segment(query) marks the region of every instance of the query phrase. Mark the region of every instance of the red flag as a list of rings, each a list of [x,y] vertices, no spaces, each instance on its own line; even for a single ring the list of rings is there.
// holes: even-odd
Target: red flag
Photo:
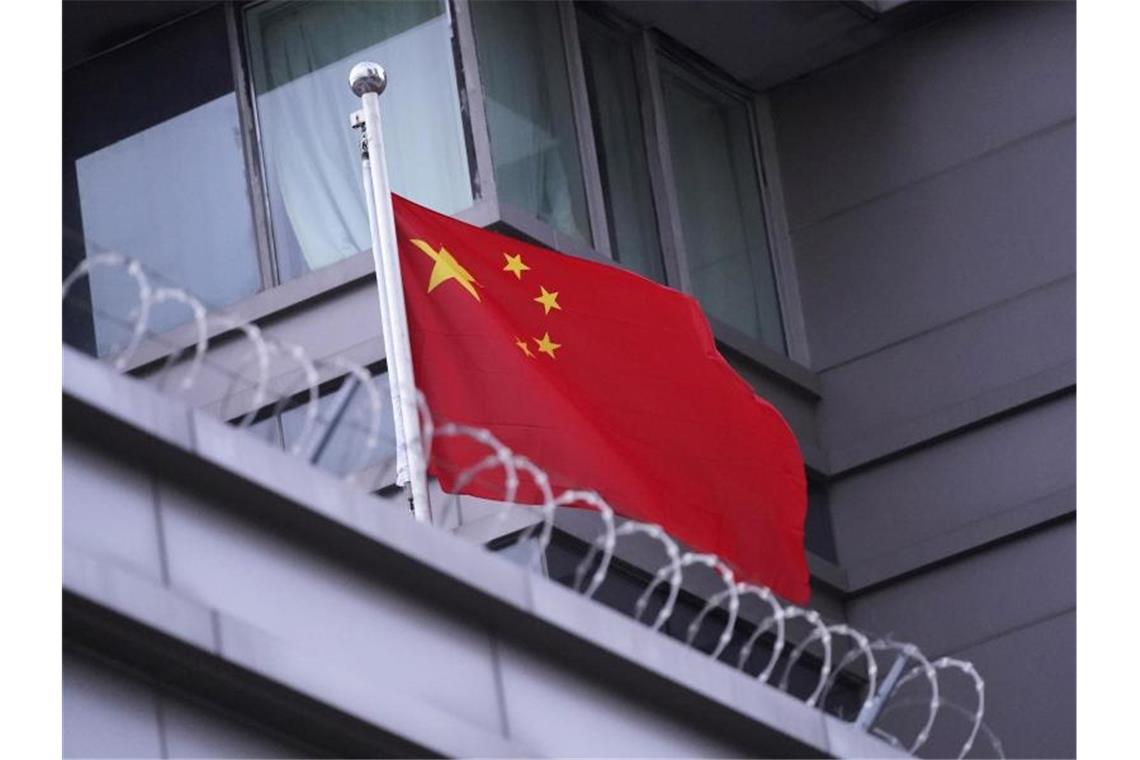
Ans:
[[[708,324],[694,299],[627,271],[545,249],[466,224],[394,196],[393,201],[415,376],[435,417],[486,428],[518,454],[526,456],[549,473],[556,494],[566,488],[595,489],[623,516],[659,525],[695,550],[717,553],[742,579],[762,583],[784,598],[804,604],[810,596],[803,544],[806,492],[804,466],[793,433],[777,411],[754,393],[718,353]],[[483,458],[488,451],[462,438],[436,439],[428,468],[446,492],[454,492],[456,474]],[[462,488],[462,493],[502,500],[505,480],[501,471],[485,473]],[[538,491],[520,488],[518,501],[535,503]]]

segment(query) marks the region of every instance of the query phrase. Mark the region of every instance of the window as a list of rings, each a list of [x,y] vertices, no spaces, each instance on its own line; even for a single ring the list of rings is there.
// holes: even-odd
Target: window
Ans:
[[[570,84],[558,8],[555,3],[507,2],[497,0],[471,3],[497,192],[501,203],[511,204],[581,241],[590,242],[590,227],[570,89]]]
[[[347,86],[347,73],[358,60],[377,59],[389,70],[389,85],[381,100],[390,177],[395,191],[449,215],[471,209],[481,186],[488,197],[478,218],[563,250],[611,257],[630,270],[689,292],[700,300],[720,339],[757,358],[762,346],[787,354],[760,172],[757,137],[748,93],[678,47],[601,5],[497,0],[410,0],[398,2],[268,0],[212,4],[66,70],[65,75],[65,235],[64,274],[92,252],[109,248],[141,259],[148,270],[195,293],[211,308],[226,307],[248,295],[366,251],[372,244],[362,185],[358,135],[347,122],[360,103]],[[136,299],[130,279],[122,272],[98,270],[72,292],[78,308],[65,305],[65,341],[105,355],[124,343]],[[165,303],[153,313],[150,328],[159,333],[187,319],[185,308]]]
[[[303,441],[305,455],[316,465],[338,476],[367,472],[369,468],[381,468],[363,480],[378,487],[391,483],[394,477],[395,439],[388,375],[381,373],[373,377],[373,383],[378,393],[381,406],[379,437],[375,446],[369,450],[367,444],[373,419],[370,394],[353,375],[347,375],[335,389],[319,397],[317,415]],[[301,396],[302,402],[253,424],[250,429],[260,437],[286,449],[296,446],[304,433],[308,412],[308,394]]]
[[[624,265],[659,282],[666,282],[662,259],[646,151],[632,40],[586,13],[578,12],[578,29],[591,114],[601,176],[611,249],[615,259]]]
[[[748,353],[748,344],[762,345],[784,354],[788,353],[767,229],[751,107],[742,90],[691,59],[681,49],[604,9],[584,7],[575,14],[611,251],[617,262],[642,274],[692,293],[701,303],[721,338]]]
[[[358,135],[348,128],[348,115],[360,107],[359,99],[347,87],[347,71],[360,60],[382,61],[389,75],[388,86],[380,100],[389,170],[394,191],[446,214],[471,206],[472,192],[455,66],[452,56],[450,19],[442,0],[414,2],[270,2],[251,7],[246,18],[251,64],[279,279],[284,281],[369,249],[370,235],[362,187]]]
[[[779,352],[786,352],[775,279],[769,248],[747,104],[719,90],[669,60],[661,60],[661,84],[673,176],[686,262],[694,293],[708,314]]]
[[[139,41],[80,63],[64,72],[64,272],[70,272],[83,257],[110,250],[139,259],[160,285],[178,285],[194,293],[213,309],[227,306],[260,289],[261,282],[223,11],[217,5],[154,32]],[[137,297],[132,281],[121,271],[96,269],[76,286],[64,315],[65,341],[90,353],[105,355],[121,348]],[[149,319],[152,332],[170,329],[188,318],[186,310],[167,304],[154,309]]]

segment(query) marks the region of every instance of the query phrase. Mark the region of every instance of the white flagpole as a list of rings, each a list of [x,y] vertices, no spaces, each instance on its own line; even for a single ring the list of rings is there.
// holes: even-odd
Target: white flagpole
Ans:
[[[362,100],[361,118],[354,115],[354,126],[363,126],[364,134],[362,164],[364,171],[366,203],[370,219],[370,226],[397,441],[397,485],[404,475],[410,484],[412,510],[417,520],[431,524],[431,511],[427,488],[426,465],[420,429],[414,376],[387,167],[383,144],[379,105],[379,96],[386,87],[386,73],[378,63],[362,62],[352,68],[348,79],[352,90]],[[401,451],[407,466],[406,473],[400,473]]]
[[[388,363],[389,388],[392,401],[393,419],[396,442],[396,460],[395,483],[402,485],[410,482],[407,458],[407,448],[404,442],[403,423],[403,416],[397,395],[401,386],[399,380],[399,368],[393,360]],[[361,130],[361,146],[362,180],[374,254],[374,265],[377,260],[375,252],[380,235],[375,211],[371,177],[371,166],[368,156],[362,111],[353,114],[353,127]],[[377,289],[380,305],[383,343],[386,357],[394,357],[390,310],[379,266],[373,266],[377,274]]]

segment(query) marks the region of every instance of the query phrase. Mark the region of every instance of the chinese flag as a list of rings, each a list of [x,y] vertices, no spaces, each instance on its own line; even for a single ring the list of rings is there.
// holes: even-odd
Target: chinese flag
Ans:
[[[549,474],[555,495],[567,488],[596,490],[620,515],[658,525],[696,551],[717,553],[744,580],[765,584],[785,599],[804,604],[810,596],[803,545],[806,491],[804,466],[794,435],[777,410],[756,395],[718,353],[708,324],[695,299],[622,269],[555,252],[466,224],[392,196],[416,381],[435,418],[486,428],[518,455],[526,456]],[[488,450],[464,438],[436,439],[428,466],[445,491],[453,493],[458,473],[485,458]],[[505,496],[503,471],[487,471],[462,488],[462,493],[499,500]],[[516,501],[538,503],[538,491],[524,472]]]

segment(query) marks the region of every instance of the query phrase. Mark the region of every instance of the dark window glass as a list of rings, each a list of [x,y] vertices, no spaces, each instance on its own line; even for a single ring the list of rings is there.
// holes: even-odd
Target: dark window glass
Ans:
[[[819,481],[808,479],[808,505],[805,523],[805,549],[833,563],[838,561],[835,546],[828,492],[826,488]]]
[[[64,275],[86,257],[105,250],[139,259],[158,285],[181,285],[213,308],[224,307],[256,291],[261,283],[223,11],[220,4],[184,18],[126,45],[69,68],[64,73],[63,155]],[[64,341],[95,354],[114,353],[128,335],[124,326],[138,303],[135,289],[124,273],[98,268],[75,288],[64,312]],[[186,309],[164,305],[151,312],[149,326],[155,332],[165,331],[190,318]]]
[[[579,32],[594,134],[603,186],[611,247],[615,258],[625,266],[660,282],[665,280],[646,153],[637,82],[631,40],[585,13],[578,13]]]

